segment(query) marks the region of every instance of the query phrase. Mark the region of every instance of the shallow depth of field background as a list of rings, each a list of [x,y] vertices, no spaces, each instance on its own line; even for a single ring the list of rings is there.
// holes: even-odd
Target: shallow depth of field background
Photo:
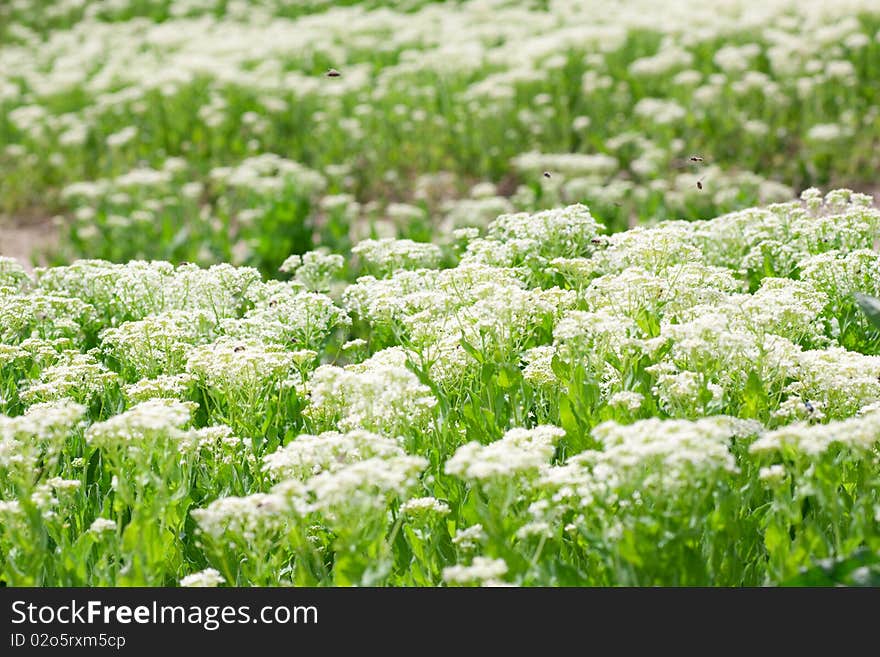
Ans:
[[[853,297],[880,294],[880,7],[875,0],[623,0],[326,1],[322,0],[5,0],[0,5],[0,501],[0,580],[9,584],[66,585],[855,584],[880,583],[880,335]]]
[[[11,0],[0,7],[0,212],[20,226],[37,225],[36,238],[57,234],[51,262],[87,257],[235,263],[275,271],[285,257],[319,245],[344,252],[357,239],[373,235],[443,240],[455,226],[483,226],[500,213],[584,202],[611,229],[663,219],[703,219],[759,203],[787,200],[811,185],[876,192],[880,127],[878,12],[874,2],[640,2],[345,2],[258,0],[116,0],[112,2]],[[16,244],[17,255],[28,257],[32,245]]]

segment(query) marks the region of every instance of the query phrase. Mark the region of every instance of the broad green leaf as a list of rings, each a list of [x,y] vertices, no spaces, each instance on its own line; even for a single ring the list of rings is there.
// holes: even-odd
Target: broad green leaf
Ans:
[[[466,340],[463,338],[459,341],[464,350],[479,363],[484,363],[484,358],[481,352],[474,347]]]
[[[868,319],[876,328],[880,329],[880,299],[857,291],[854,295],[857,303],[865,314]]]

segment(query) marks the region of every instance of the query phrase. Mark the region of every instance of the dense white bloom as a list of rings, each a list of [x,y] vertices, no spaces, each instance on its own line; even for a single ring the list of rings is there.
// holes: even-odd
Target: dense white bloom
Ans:
[[[525,364],[522,370],[523,378],[538,387],[545,386],[552,386],[557,380],[552,368],[552,361],[557,352],[556,347],[552,346],[541,346],[530,349],[524,353],[522,357]]]
[[[827,296],[815,288],[811,283],[777,278],[765,278],[762,282],[760,289],[742,303],[742,308],[746,316],[746,320],[755,331],[770,333],[796,340],[807,338],[818,338],[822,330],[814,323],[827,304]]]
[[[789,448],[810,456],[820,455],[836,444],[860,451],[869,451],[875,448],[880,438],[880,412],[875,410],[858,417],[816,425],[798,422],[765,433],[750,446],[750,452],[756,454],[777,452]]]
[[[644,400],[644,396],[638,392],[632,391],[621,391],[612,395],[608,402],[609,406],[622,408],[631,412],[638,411]]]
[[[621,481],[628,481],[630,485],[657,486],[661,489],[695,484],[699,479],[737,471],[736,461],[727,446],[731,438],[747,437],[756,434],[761,428],[757,422],[721,416],[690,420],[663,420],[652,418],[625,425],[614,422],[605,422],[594,429],[593,434],[603,445],[603,451],[585,452],[572,458],[572,462],[592,464],[594,469],[610,468]]]
[[[784,466],[780,464],[776,464],[771,466],[762,467],[759,472],[759,480],[771,486],[782,482],[786,476],[786,472]]]
[[[221,390],[228,394],[232,394],[238,391],[245,392],[276,384],[285,379],[294,366],[294,354],[277,346],[256,341],[248,341],[225,338],[212,344],[197,347],[189,351],[185,367],[187,372],[207,386]]]
[[[344,434],[332,431],[317,435],[302,434],[283,447],[264,457],[264,469],[276,479],[298,478],[304,480],[325,471],[333,471],[352,463],[374,457],[402,456],[404,453],[398,441],[361,430],[355,430]]]
[[[181,587],[216,587],[226,582],[224,578],[216,569],[208,568],[202,571],[188,575],[182,578],[179,583]]]
[[[534,474],[551,459],[555,451],[555,443],[566,433],[561,429],[547,424],[533,429],[520,428],[509,430],[501,439],[484,446],[477,442],[470,442],[462,446],[446,462],[445,471],[468,481],[487,483],[521,475]]]
[[[476,524],[465,528],[458,529],[452,539],[453,544],[462,550],[466,551],[475,549],[488,540],[488,536],[483,528],[482,524]]]
[[[188,436],[182,429],[190,422],[194,404],[164,399],[153,399],[141,403],[122,413],[102,422],[94,424],[86,431],[86,440],[92,444],[111,448],[118,447],[124,448],[128,443],[146,441],[157,436],[165,436],[172,439],[183,440]]]
[[[96,518],[91,524],[88,531],[94,534],[98,535],[106,533],[117,532],[117,523],[113,520],[105,518]]]
[[[442,253],[436,244],[415,242],[408,239],[396,239],[386,238],[378,240],[365,240],[360,242],[352,248],[352,253],[359,255],[372,270],[384,273],[391,273],[400,269],[435,268],[439,265]]]
[[[288,516],[288,504],[281,495],[258,493],[245,497],[221,497],[203,508],[193,510],[191,514],[199,526],[200,530],[215,540],[231,540],[238,537],[248,542],[254,541],[258,534],[272,531],[283,526]]]
[[[585,205],[575,205],[564,208],[539,212],[534,214],[524,213],[502,215],[489,225],[487,238],[470,241],[463,257],[464,262],[478,262],[498,266],[510,266],[530,261],[542,264],[555,257],[576,257],[592,253],[594,246],[592,242],[603,227],[592,216]]]
[[[115,328],[106,329],[101,335],[102,350],[141,376],[153,376],[161,373],[175,374],[182,370],[186,360],[186,354],[191,345],[209,342],[214,338],[215,326],[213,315],[205,310],[191,311],[173,311],[149,316],[141,320],[126,322]]]
[[[14,258],[4,256],[0,256],[0,288],[5,287],[10,287],[14,289],[22,289],[30,280],[29,276],[22,265]]]
[[[822,350],[809,350],[798,354],[794,377],[796,379],[786,389],[804,399],[820,401],[825,414],[833,418],[844,418],[852,415],[864,406],[880,398],[880,356],[870,356],[836,347],[832,347]]]
[[[309,480],[305,485],[312,510],[322,512],[328,519],[341,519],[356,514],[372,509],[381,510],[386,507],[389,499],[403,496],[415,486],[418,475],[429,465],[425,458],[414,456],[403,455],[387,457],[372,457],[346,465],[332,471],[324,471]]]
[[[659,273],[668,267],[689,262],[701,262],[704,258],[696,243],[695,225],[685,222],[664,222],[656,227],[648,228],[639,226],[627,231],[611,235],[608,239],[608,247],[598,254],[604,270],[615,273],[620,272],[629,267],[636,267],[652,273]]]
[[[118,375],[110,370],[92,355],[75,352],[64,352],[59,357],[56,363],[42,372],[39,381],[32,382],[22,393],[22,398],[29,401],[44,401],[68,398],[85,403],[104,394],[118,382]]]
[[[320,347],[324,341],[335,328],[348,325],[350,321],[345,311],[335,305],[332,299],[324,294],[313,292],[297,292],[288,287],[280,287],[259,301],[256,306],[240,318],[221,320],[221,329],[226,335],[247,339],[254,339],[266,343],[293,344],[303,347]]]
[[[186,393],[195,380],[193,376],[185,373],[171,375],[161,375],[152,379],[144,378],[132,384],[126,385],[123,392],[128,401],[133,404],[150,399],[161,398],[181,399]]]
[[[794,192],[784,181],[856,179],[878,167],[872,144],[880,113],[868,78],[878,45],[876,0],[759,2],[755,0],[604,3],[592,0],[365,3],[185,0],[176,2],[11,0],[1,4],[0,95],[6,142],[0,150],[4,211],[59,199],[67,210],[61,246],[110,258],[35,269],[0,255],[0,547],[7,581],[52,583],[46,550],[86,585],[148,577],[192,586],[228,583],[213,568],[194,573],[180,563],[221,564],[231,585],[265,566],[264,582],[341,581],[364,565],[364,584],[438,580],[452,584],[569,581],[575,576],[653,584],[669,578],[726,577],[716,532],[735,537],[744,526],[767,534],[744,537],[759,561],[741,569],[760,584],[864,542],[880,511],[869,485],[876,469],[880,367],[874,327],[854,301],[854,292],[880,296],[880,213],[873,198],[847,190]],[[147,261],[155,256],[209,263],[223,257],[262,268]],[[195,500],[198,541],[178,517]],[[135,529],[159,530],[164,540],[139,546]],[[316,74],[322,62],[340,67],[332,77]],[[262,280],[280,261],[283,280]],[[129,496],[131,480],[148,483]]]
[[[4,435],[24,437],[33,440],[38,440],[50,442],[61,439],[79,426],[86,412],[86,407],[69,399],[61,399],[53,401],[35,404],[29,407],[23,415],[12,418],[1,416]]]
[[[321,251],[311,251],[301,255],[291,255],[284,262],[279,269],[283,272],[294,274],[296,280],[312,291],[328,291],[335,277],[344,267],[345,261],[342,255],[329,253]]]
[[[418,498],[411,498],[401,505],[401,513],[410,516],[418,516],[428,514],[435,514],[442,517],[450,514],[450,509],[447,504],[433,497],[420,497]]]
[[[141,319],[151,314],[174,310],[206,310],[211,312],[215,319],[238,316],[249,295],[258,295],[261,284],[259,272],[255,269],[224,264],[202,269],[192,263],[175,267],[169,263],[158,261],[151,262],[135,261],[120,265],[98,260],[79,260],[68,266],[36,269],[35,275],[40,288],[48,292],[78,299],[91,305],[102,315],[115,317],[119,321]]]
[[[407,427],[414,429],[424,428],[430,420],[432,411],[437,402],[431,392],[406,365],[406,354],[400,347],[394,347],[376,353],[369,360],[342,368],[324,364],[312,373],[307,384],[309,406],[304,413],[322,423],[337,422],[340,428],[346,430],[360,429],[392,433]]]
[[[470,565],[459,565],[443,568],[443,578],[447,583],[454,584],[480,583],[490,581],[503,576],[508,572],[508,567],[504,559],[493,559],[485,557],[476,556]]]
[[[10,281],[10,285],[6,286],[0,284],[0,340],[7,343],[22,341],[32,337],[54,338],[67,337],[79,340],[86,329],[91,328],[95,323],[95,309],[89,304],[77,299],[54,294],[48,294],[40,290],[24,293],[18,289],[23,283]],[[9,276],[17,281],[17,277]]]

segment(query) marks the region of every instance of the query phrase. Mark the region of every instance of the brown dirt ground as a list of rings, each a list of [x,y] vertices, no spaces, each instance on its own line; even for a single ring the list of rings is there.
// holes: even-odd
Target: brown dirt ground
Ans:
[[[52,221],[47,218],[22,221],[0,217],[0,255],[13,257],[19,260],[26,269],[31,270],[36,265],[46,264],[43,256],[40,252],[48,247],[54,246],[57,242],[57,231]]]

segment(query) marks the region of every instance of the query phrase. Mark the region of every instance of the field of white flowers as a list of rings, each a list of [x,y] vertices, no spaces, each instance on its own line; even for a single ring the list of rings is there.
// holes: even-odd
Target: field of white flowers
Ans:
[[[880,296],[880,213],[871,194],[880,183],[880,9],[875,0],[745,0],[606,3],[592,0],[430,2],[231,0],[11,0],[0,5],[0,380],[0,582],[10,585],[66,586],[153,585],[880,585],[880,306],[858,295]],[[34,215],[54,216],[60,238],[36,269],[3,254],[3,222]]]

